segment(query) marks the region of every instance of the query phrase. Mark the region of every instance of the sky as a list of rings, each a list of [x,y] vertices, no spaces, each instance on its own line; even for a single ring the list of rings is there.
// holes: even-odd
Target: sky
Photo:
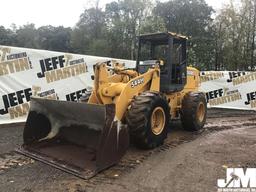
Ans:
[[[66,27],[73,27],[79,19],[80,14],[82,13],[85,8],[93,6],[93,0],[33,0],[3,0],[0,4],[1,8],[0,13],[0,26],[2,25],[7,28],[9,28],[13,22],[18,26],[23,25],[29,23],[34,23],[38,27],[45,25],[50,25],[57,26],[62,25]],[[215,9],[219,9],[223,3],[230,1],[228,0],[206,0],[207,3]],[[105,4],[110,2],[114,0],[100,0],[100,7],[104,7]]]

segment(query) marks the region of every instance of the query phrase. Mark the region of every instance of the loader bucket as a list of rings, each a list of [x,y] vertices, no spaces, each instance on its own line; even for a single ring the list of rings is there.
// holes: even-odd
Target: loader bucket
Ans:
[[[24,143],[17,151],[22,154],[45,163],[82,178],[87,179],[92,177],[101,171],[117,163],[127,150],[129,143],[129,135],[126,126],[119,126],[117,122],[114,121],[115,113],[115,105],[101,105],[51,100],[39,98],[31,98],[30,105],[30,109],[25,126],[23,134]]]

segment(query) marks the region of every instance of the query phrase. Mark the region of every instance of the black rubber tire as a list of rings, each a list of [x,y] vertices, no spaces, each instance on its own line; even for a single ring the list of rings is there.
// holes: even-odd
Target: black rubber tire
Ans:
[[[207,105],[205,95],[201,92],[190,92],[185,95],[182,101],[181,117],[181,121],[184,129],[188,131],[197,131],[201,130],[204,126],[206,120],[207,112]],[[205,106],[204,107],[205,111],[203,119],[201,120],[198,118],[197,114],[200,102],[201,103]]]
[[[163,94],[156,92],[152,92],[148,91],[142,93],[134,98],[127,113],[126,117],[126,121],[129,127],[131,142],[135,144],[136,147],[144,149],[151,149],[163,144],[163,143],[167,136],[170,114],[170,109],[166,98]],[[151,125],[151,115],[153,111],[157,107],[161,107],[165,114],[165,122],[164,127],[161,133],[157,135],[152,132]]]

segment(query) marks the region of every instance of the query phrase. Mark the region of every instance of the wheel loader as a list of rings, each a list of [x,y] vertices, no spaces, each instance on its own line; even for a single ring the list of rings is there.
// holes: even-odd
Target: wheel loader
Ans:
[[[137,63],[135,68],[126,68],[122,65],[118,64],[110,67],[108,62],[95,64],[92,78],[94,82],[92,91],[89,98],[80,102],[58,101],[34,97],[30,100],[30,109],[25,126],[23,136],[23,145],[17,150],[20,153],[85,179],[91,178],[99,172],[119,162],[131,143],[137,147],[144,149],[152,149],[163,144],[169,130],[169,120],[180,118],[182,124],[185,130],[192,131],[197,131],[203,128],[206,120],[207,107],[204,93],[198,91],[199,83],[199,70],[187,66],[186,37],[170,32],[139,35]]]

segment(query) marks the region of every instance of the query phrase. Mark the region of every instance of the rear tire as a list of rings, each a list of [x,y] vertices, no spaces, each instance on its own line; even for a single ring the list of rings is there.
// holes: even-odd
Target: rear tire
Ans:
[[[188,131],[198,131],[203,128],[204,125],[206,120],[207,110],[207,106],[206,99],[204,94],[200,92],[190,92],[185,95],[182,102],[181,117],[181,121],[184,129]]]
[[[163,144],[163,143],[167,136],[169,122],[170,110],[167,100],[165,96],[157,92],[152,92],[148,91],[142,93],[138,96],[135,97],[131,104],[130,108],[127,113],[126,120],[130,130],[131,141],[139,148],[147,149],[151,149]]]

